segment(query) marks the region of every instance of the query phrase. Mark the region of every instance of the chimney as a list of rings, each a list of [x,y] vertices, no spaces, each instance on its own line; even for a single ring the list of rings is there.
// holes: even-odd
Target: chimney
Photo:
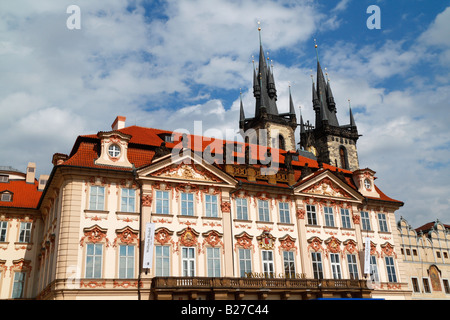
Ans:
[[[26,183],[33,183],[35,182],[35,178],[36,164],[31,162],[29,163],[28,164],[26,174]]]
[[[40,175],[39,177],[39,181],[38,190],[40,191],[44,190],[44,189],[49,178],[49,175]]]
[[[125,128],[125,123],[126,117],[122,116],[117,116],[111,127],[112,127],[113,130],[117,130]]]

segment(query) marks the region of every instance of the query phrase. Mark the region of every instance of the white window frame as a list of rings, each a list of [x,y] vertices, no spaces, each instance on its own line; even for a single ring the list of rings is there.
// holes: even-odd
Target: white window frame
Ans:
[[[86,256],[85,277],[88,279],[97,279],[102,277],[103,259],[103,251],[104,253],[103,243],[86,243]],[[92,247],[92,253],[90,253],[91,249]]]
[[[24,298],[25,288],[27,273],[22,271],[17,271],[15,272],[14,273],[13,282],[13,286],[11,294],[11,298],[16,299]]]
[[[429,279],[428,277],[422,277],[422,283],[423,291],[425,294],[429,294],[433,292],[432,291]],[[425,290],[428,289],[428,291]]]
[[[342,279],[341,265],[340,262],[340,254],[338,253],[330,253],[330,262],[333,279]]]
[[[377,263],[377,259],[375,255],[371,255],[370,258],[370,274],[369,276],[372,281],[379,282],[380,280],[379,276]]]
[[[4,192],[0,194],[0,201],[7,202],[12,202],[12,193],[8,192]]]
[[[322,279],[324,278],[323,269],[322,257],[321,252],[311,252],[311,260],[314,279]]]
[[[279,212],[280,222],[283,223],[289,224],[291,223],[290,218],[290,206],[289,202],[279,202]]]
[[[333,208],[328,206],[324,206],[323,209],[324,210],[325,226],[330,227],[335,227],[334,218]]]
[[[268,200],[262,200],[258,199],[258,217],[259,221],[269,222],[270,220],[270,214],[269,205],[270,205]]]
[[[207,247],[206,253],[207,261],[207,276],[210,277],[220,277],[221,275],[221,255],[220,248],[218,247]]]
[[[261,254],[262,268],[264,274],[266,278],[273,278],[275,274],[274,265],[274,254],[272,250],[261,250]]]
[[[155,275],[158,276],[166,276],[164,277],[170,276],[170,246],[159,245],[155,245]]]
[[[389,232],[388,227],[386,216],[386,214],[384,213],[378,213],[378,217],[379,229],[380,232]]]
[[[205,216],[208,217],[218,217],[218,199],[217,195],[215,195],[205,194]]]
[[[124,212],[135,212],[136,195],[136,191],[135,189],[127,188],[122,188],[121,191],[121,211]],[[129,194],[132,193],[132,195]]]
[[[365,231],[371,231],[370,218],[370,213],[367,211],[361,211],[361,229]]]
[[[89,210],[99,210],[101,211],[105,209],[105,198],[106,191],[104,186],[91,186],[90,188],[89,201]],[[98,193],[101,189],[102,193]]]
[[[419,280],[419,278],[415,277],[411,277],[411,285],[413,293],[421,293],[421,288]],[[417,291],[415,290],[414,281],[415,279],[417,283]]]
[[[112,144],[108,146],[108,155],[113,158],[117,158],[119,157],[121,153],[121,149],[119,145],[116,144]]]
[[[317,213],[316,206],[307,204],[306,206],[307,218],[307,224],[312,225],[318,225],[317,217]]]
[[[294,278],[295,276],[296,269],[295,266],[295,256],[293,251],[283,251],[283,264],[285,277],[289,278]]]
[[[236,198],[236,218],[239,220],[247,220],[249,219],[248,214],[248,202],[246,198]]]
[[[156,190],[155,193],[155,213],[158,214],[169,214],[170,212],[170,193],[169,191],[161,190]]]
[[[359,274],[358,267],[357,258],[355,254],[349,254],[351,253],[347,254],[347,261],[350,279],[355,279],[355,280],[359,279]]]
[[[8,222],[6,221],[0,221],[0,242],[6,242],[8,234]]]
[[[30,222],[21,222],[20,227],[19,234],[19,238],[18,242],[23,243],[29,243],[31,240],[31,235],[32,223]]]
[[[252,272],[252,268],[251,249],[249,249],[239,248],[238,253],[240,277],[246,277],[246,274]]]
[[[195,258],[196,260],[195,253],[195,247],[182,247],[182,275],[185,277],[195,277],[196,272],[196,263]]]
[[[181,196],[180,206],[181,204],[181,215],[188,216],[194,216],[195,214],[194,194],[192,193],[182,192],[180,198]],[[191,213],[190,211],[192,211],[192,215]],[[184,199],[182,198],[187,197]],[[186,206],[183,205],[185,204]]]
[[[134,278],[135,270],[135,257],[136,249],[135,245],[119,245],[119,278],[122,279],[129,279]],[[122,251],[125,250],[125,252]]]
[[[342,226],[340,227],[348,229],[352,228],[351,224],[350,213],[349,209],[345,208],[341,208],[341,220]]]
[[[395,262],[393,257],[391,256],[386,256],[385,258],[386,270],[389,283],[390,282],[396,283],[398,281],[396,273]]]

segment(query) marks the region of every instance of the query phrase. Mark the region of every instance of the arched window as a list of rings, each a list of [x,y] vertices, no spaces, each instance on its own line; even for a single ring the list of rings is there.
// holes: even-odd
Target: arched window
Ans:
[[[345,147],[344,146],[340,146],[339,152],[340,162],[340,167],[343,169],[348,169],[347,152]]]

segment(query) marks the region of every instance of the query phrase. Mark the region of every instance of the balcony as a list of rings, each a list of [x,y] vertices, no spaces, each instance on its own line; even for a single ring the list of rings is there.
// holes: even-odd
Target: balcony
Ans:
[[[276,278],[236,278],[228,277],[220,278],[198,277],[155,277],[152,281],[152,291],[156,297],[159,295],[164,295],[169,298],[176,294],[184,293],[196,296],[196,294],[207,293],[213,299],[217,299],[217,293],[221,293],[222,297],[226,299],[234,298],[241,299],[248,295],[256,296],[261,299],[264,299],[271,295],[281,299],[297,295],[303,298],[308,299],[319,297],[344,297],[349,298],[353,297],[364,298],[370,297],[370,291],[365,280],[335,279],[298,279]]]

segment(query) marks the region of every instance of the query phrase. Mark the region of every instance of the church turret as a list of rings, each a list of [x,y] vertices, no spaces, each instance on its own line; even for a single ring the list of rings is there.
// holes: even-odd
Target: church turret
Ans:
[[[327,80],[325,79],[319,59],[317,44],[315,44],[317,59],[317,70],[316,83],[312,82],[312,102],[315,113],[315,127],[301,125],[300,137],[301,137],[300,145],[307,150],[311,150],[321,162],[340,167],[340,168],[353,171],[359,169],[359,164],[356,143],[359,137],[351,108],[350,109],[350,124],[341,126],[338,121],[336,104],[327,72]]]

